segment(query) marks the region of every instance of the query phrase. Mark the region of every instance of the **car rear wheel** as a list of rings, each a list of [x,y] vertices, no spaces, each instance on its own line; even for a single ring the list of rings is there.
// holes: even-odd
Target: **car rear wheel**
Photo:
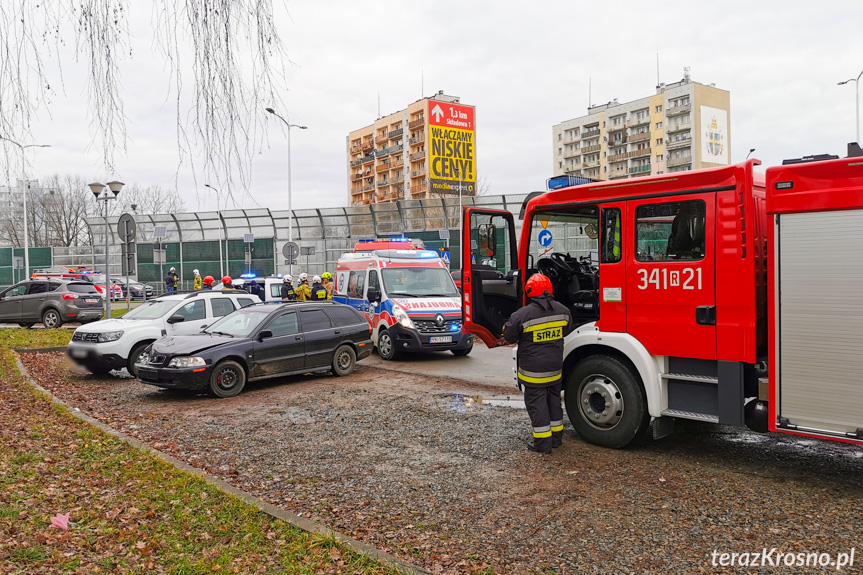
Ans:
[[[346,376],[354,371],[356,364],[356,354],[354,350],[351,346],[345,344],[336,349],[332,364],[332,370],[334,375],[339,376]]]
[[[145,351],[144,351],[150,343],[140,343],[133,348],[129,356],[127,364],[127,369],[131,375],[137,377],[138,375],[136,366],[141,360],[142,356],[146,356]]]
[[[216,396],[222,398],[232,397],[238,395],[244,387],[246,379],[245,371],[241,365],[234,361],[226,360],[216,365],[210,378],[209,385],[210,391]]]
[[[387,330],[383,328],[379,335],[377,344],[378,352],[381,358],[387,361],[390,361],[396,359],[397,355],[395,344]]]
[[[63,322],[62,318],[59,312],[55,309],[49,308],[43,313],[42,318],[42,322],[44,327],[49,329],[53,329],[58,328],[62,326]]]

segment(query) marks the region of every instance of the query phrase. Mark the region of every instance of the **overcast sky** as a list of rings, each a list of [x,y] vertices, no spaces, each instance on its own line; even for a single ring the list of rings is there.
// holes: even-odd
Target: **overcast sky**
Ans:
[[[821,153],[843,154],[855,135],[854,85],[837,86],[838,81],[856,77],[863,69],[863,2],[759,1],[702,2],[448,1],[369,1],[275,0],[283,40],[290,60],[283,112],[309,130],[292,130],[293,204],[294,209],[346,205],[345,138],[348,132],[374,122],[379,108],[384,116],[440,89],[477,108],[477,172],[497,195],[541,190],[552,171],[552,125],[586,113],[590,78],[594,105],[617,98],[621,103],[655,93],[659,53],[659,81],[669,83],[682,79],[684,66],[690,66],[692,80],[731,91],[731,162],[742,161],[751,147],[765,166],[776,165],[784,158]],[[179,189],[190,211],[216,208],[215,198],[203,186],[207,178],[193,178],[193,165],[181,164],[176,142],[176,112],[168,91],[164,62],[152,51],[152,5],[136,0],[131,12],[132,56],[124,63],[123,90],[128,126],[128,151],[116,157],[117,174],[103,173],[100,148],[94,142],[83,86],[84,69],[64,57],[65,88],[33,125],[33,140],[53,147],[29,151],[35,177],[69,173],[104,182],[115,177],[125,182]],[[270,116],[268,144],[253,160],[251,194],[237,199],[244,206],[286,210],[287,146],[281,126]]]

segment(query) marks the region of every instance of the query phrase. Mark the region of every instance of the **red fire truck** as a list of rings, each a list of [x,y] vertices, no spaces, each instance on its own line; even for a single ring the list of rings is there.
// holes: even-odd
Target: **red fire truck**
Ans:
[[[519,247],[512,213],[496,210],[465,207],[462,262],[465,329],[494,346],[508,316],[522,305],[524,281],[541,271],[552,280],[555,298],[571,310],[576,329],[565,340],[564,397],[568,416],[578,433],[591,443],[619,449],[651,429],[657,438],[671,433],[677,420],[696,420],[863,444],[863,274],[857,270],[863,251],[863,157],[814,161],[791,161],[760,174],[754,171],[757,159],[731,166],[618,181],[594,182],[536,194],[525,202]]]

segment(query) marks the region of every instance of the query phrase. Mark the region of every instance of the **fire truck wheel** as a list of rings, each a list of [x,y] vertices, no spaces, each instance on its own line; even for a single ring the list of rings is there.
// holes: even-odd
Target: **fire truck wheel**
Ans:
[[[383,360],[390,361],[396,359],[398,354],[394,343],[389,333],[386,329],[382,329],[378,337],[377,348],[378,346],[378,353]]]
[[[627,366],[614,357],[597,355],[583,359],[567,378],[565,400],[568,417],[579,434],[590,443],[610,448],[622,448],[629,444],[646,431],[650,421],[644,390],[637,377]]]
[[[332,366],[333,374],[337,376],[346,376],[354,371],[356,364],[356,354],[353,348],[349,345],[345,344],[336,349],[333,359]]]

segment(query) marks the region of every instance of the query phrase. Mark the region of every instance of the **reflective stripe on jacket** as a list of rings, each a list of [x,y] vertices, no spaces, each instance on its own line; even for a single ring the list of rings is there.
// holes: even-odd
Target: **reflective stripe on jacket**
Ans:
[[[307,283],[302,283],[294,290],[297,295],[297,299],[300,301],[306,301],[310,300],[311,292],[310,288]]]
[[[310,293],[310,299],[314,301],[327,300],[327,293],[326,289],[322,284],[317,283],[312,286]]]
[[[562,376],[564,336],[568,334],[571,326],[571,315],[568,309],[550,296],[540,296],[532,299],[530,303],[512,314],[505,326],[503,336],[509,343],[517,343],[518,378],[523,384],[535,386],[549,386],[559,382]]]

